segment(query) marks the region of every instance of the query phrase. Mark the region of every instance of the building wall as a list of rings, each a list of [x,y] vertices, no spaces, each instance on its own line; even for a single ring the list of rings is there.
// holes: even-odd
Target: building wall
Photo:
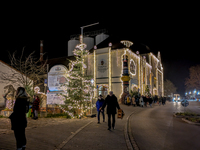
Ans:
[[[19,83],[13,83],[9,81],[1,80],[0,78],[0,106],[4,106],[5,105],[3,96],[1,95],[3,95],[8,92],[6,91],[9,89],[4,89],[6,86],[11,85],[13,86],[15,90],[20,86],[23,86]],[[6,73],[10,75],[16,73],[15,77],[16,76],[21,74],[20,73],[5,63],[1,61],[0,62],[0,76],[2,72],[4,74]]]
[[[121,79],[123,66],[122,61],[122,56],[126,53],[127,56],[128,54],[128,64],[130,80],[129,85],[129,89],[132,90],[136,88],[138,89],[139,87],[141,95],[144,95],[146,86],[147,85],[149,86],[150,92],[153,96],[154,95],[164,96],[163,81],[163,70],[160,57],[159,60],[154,54],[150,53],[143,55],[138,55],[131,51],[123,48],[124,49],[119,49],[111,50],[111,47],[107,47],[100,49],[94,50],[95,52],[89,55],[85,61],[87,65],[87,75],[93,75],[95,79],[95,88],[98,85],[104,84],[108,85],[108,93],[111,89],[119,99],[120,98],[122,93],[122,83]],[[131,68],[130,63],[134,64],[135,69],[135,73],[131,72]],[[98,96],[98,92],[96,92],[96,96]],[[109,64],[111,64],[111,67],[109,67]],[[109,83],[111,83],[111,86],[109,86]],[[103,64],[101,64],[102,62],[103,60]],[[109,54],[110,51],[110,56]]]

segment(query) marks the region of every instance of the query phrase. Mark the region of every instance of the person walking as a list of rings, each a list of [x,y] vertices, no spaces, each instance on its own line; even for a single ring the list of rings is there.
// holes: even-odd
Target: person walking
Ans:
[[[11,114],[9,118],[11,119],[11,129],[14,130],[15,139],[16,139],[17,150],[25,150],[26,146],[26,142],[25,129],[27,127],[27,123],[26,114],[28,112],[29,104],[28,99],[29,99],[28,95],[23,87],[18,87],[17,91],[16,92],[16,101],[13,109],[13,113]]]
[[[135,97],[133,95],[132,100],[132,104],[135,108],[136,104]]]
[[[153,100],[150,96],[149,99],[149,104],[152,109],[152,104]]]
[[[140,96],[140,98],[139,98],[139,106],[143,105],[141,103],[143,102],[143,95]],[[144,105],[144,104],[143,104]],[[142,107],[143,107],[143,106]]]
[[[36,119],[34,120],[38,119],[38,114],[39,108],[40,100],[38,96],[36,96],[35,101],[34,99],[33,106],[32,105],[33,112],[35,117],[32,119]]]
[[[119,109],[120,109],[117,99],[117,98],[113,93],[112,91],[109,92],[109,96],[108,94],[103,105],[100,109],[101,110],[105,108],[107,104],[107,108],[108,122],[108,130],[111,130],[111,115],[112,117],[112,127],[114,131],[115,127],[115,120],[116,108]]]
[[[103,122],[105,122],[105,120],[104,109],[100,110],[99,110],[103,105],[105,101],[102,96],[103,95],[99,95],[99,97],[96,103],[96,106],[98,114],[97,113],[98,119],[98,125],[100,122],[100,113],[102,113],[103,118]]]

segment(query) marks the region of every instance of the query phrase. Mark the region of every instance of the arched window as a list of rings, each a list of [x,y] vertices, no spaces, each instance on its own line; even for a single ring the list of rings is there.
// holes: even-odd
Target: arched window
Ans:
[[[135,63],[133,59],[131,59],[130,62],[130,72],[132,75],[136,75],[136,67]]]

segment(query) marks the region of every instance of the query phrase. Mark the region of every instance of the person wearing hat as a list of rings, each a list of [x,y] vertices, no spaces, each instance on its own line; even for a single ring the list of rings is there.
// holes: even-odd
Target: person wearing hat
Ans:
[[[98,99],[96,103],[96,106],[98,114],[97,113],[98,121],[98,125],[100,122],[100,113],[102,113],[103,118],[103,122],[105,122],[105,120],[104,109],[101,109],[100,111],[100,109],[103,105],[105,101],[102,96],[103,95],[99,95]]]

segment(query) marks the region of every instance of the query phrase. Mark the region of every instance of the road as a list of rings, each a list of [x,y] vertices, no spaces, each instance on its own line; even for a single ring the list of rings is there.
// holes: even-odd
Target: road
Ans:
[[[199,149],[200,145],[199,138],[200,140],[200,126],[192,125],[182,121],[180,118],[173,117],[173,112],[183,112],[184,108],[178,103],[168,102],[166,105],[162,106],[155,105],[153,108],[147,107],[149,108],[138,108],[137,112],[132,115],[130,119],[131,128],[132,134],[140,150],[195,150]],[[186,109],[187,111],[200,113],[200,102],[190,102],[190,105]]]
[[[147,108],[119,105],[125,111],[125,117],[122,119],[116,119],[116,130],[107,131],[107,122],[105,123],[97,124],[97,118],[75,119],[64,119],[57,118],[53,119],[41,118],[35,121],[35,120],[28,119],[28,126],[26,130],[27,144],[27,150],[39,150],[37,149],[56,150],[60,149],[63,150],[109,150],[113,149],[118,150],[127,150],[128,140],[126,134],[127,117],[130,122],[130,127],[127,132],[129,136],[132,135],[140,150],[182,150],[186,149],[193,150],[197,150],[200,146],[199,142],[200,136],[200,126],[192,125],[182,121],[180,118],[174,118],[172,113],[177,112],[184,111],[183,107],[176,103],[168,103],[164,106],[154,105],[152,109],[148,106]],[[10,123],[8,118],[0,118],[0,135],[0,150],[11,150],[15,149],[15,140],[13,132],[10,129]],[[198,112],[200,109],[200,102],[194,102],[189,105],[187,109],[189,111],[193,111]],[[9,132],[4,132],[4,130],[9,130]]]

